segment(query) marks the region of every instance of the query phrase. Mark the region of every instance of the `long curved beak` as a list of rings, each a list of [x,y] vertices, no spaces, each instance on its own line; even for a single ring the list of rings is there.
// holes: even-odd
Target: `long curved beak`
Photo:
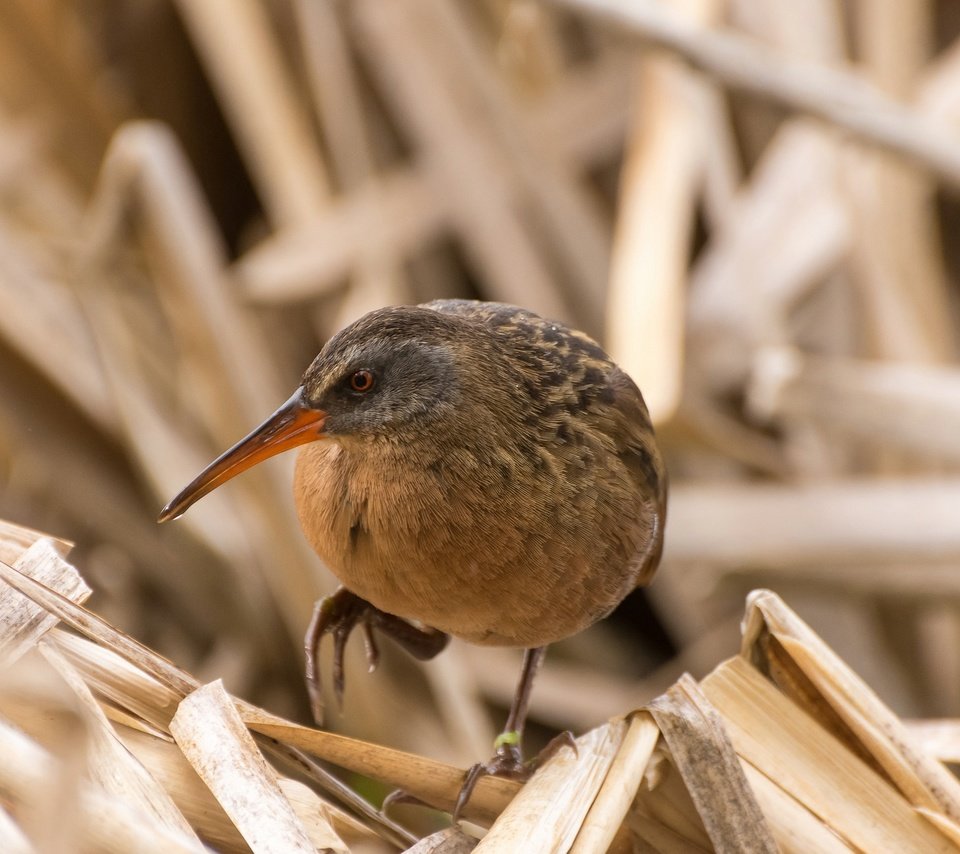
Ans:
[[[262,424],[205,468],[197,477],[163,508],[157,520],[161,523],[179,517],[194,503],[230,479],[266,459],[287,450],[323,437],[326,412],[309,407],[304,401],[301,387]]]

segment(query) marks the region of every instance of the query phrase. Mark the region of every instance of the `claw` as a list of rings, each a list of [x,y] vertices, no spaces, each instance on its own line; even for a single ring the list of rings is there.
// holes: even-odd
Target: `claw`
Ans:
[[[401,789],[396,789],[389,793],[384,799],[380,808],[380,813],[385,816],[389,808],[395,805],[410,805],[421,806],[431,808],[431,805],[417,797]]]
[[[551,759],[565,747],[569,747],[573,752],[575,757],[579,758],[579,749],[572,731],[566,730],[553,737],[534,759],[531,762],[534,770],[540,767]]]
[[[345,684],[344,657],[347,640],[355,627],[359,624],[363,630],[367,660],[370,671],[375,669],[379,661],[379,651],[373,631],[374,627],[392,637],[405,649],[420,660],[430,659],[441,651],[450,639],[447,635],[435,629],[421,629],[396,616],[383,612],[341,586],[334,594],[317,601],[305,638],[306,682],[313,716],[318,725],[323,722],[323,702],[320,678],[319,647],[325,634],[333,635],[333,687],[338,706],[342,709]]]
[[[371,673],[375,671],[379,663],[379,650],[374,636],[372,627],[368,621],[363,623],[365,653],[368,666],[368,672]]]
[[[497,747],[495,756],[488,762],[475,764],[466,772],[452,815],[453,824],[457,823],[479,780],[484,776],[497,776],[524,782],[530,777],[535,769],[533,763],[524,763],[520,747],[517,743],[502,743]]]
[[[531,777],[533,773],[565,747],[571,747],[576,754],[578,749],[573,734],[567,730],[554,737],[537,756],[525,762],[523,758],[517,731],[509,731],[500,734],[495,742],[496,750],[495,756],[487,763],[476,763],[466,773],[452,815],[452,822],[457,823],[479,780],[484,776],[497,776],[524,782]]]

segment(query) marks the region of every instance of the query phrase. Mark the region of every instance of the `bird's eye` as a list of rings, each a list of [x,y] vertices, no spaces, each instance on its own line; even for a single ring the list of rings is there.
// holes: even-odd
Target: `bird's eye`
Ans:
[[[363,393],[370,391],[373,387],[375,383],[375,378],[373,372],[363,369],[355,372],[350,376],[349,383],[350,387],[354,392]]]

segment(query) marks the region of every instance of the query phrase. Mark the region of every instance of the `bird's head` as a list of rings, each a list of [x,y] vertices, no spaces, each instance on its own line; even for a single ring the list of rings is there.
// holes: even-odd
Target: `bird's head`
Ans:
[[[213,462],[161,511],[160,522],[176,518],[202,497],[245,470],[274,455],[306,443],[321,440],[361,442],[380,437],[396,442],[412,441],[442,423],[450,424],[460,398],[463,373],[458,363],[458,341],[464,336],[461,321],[427,309],[402,307],[373,311],[331,338],[306,371],[295,393],[258,427]]]

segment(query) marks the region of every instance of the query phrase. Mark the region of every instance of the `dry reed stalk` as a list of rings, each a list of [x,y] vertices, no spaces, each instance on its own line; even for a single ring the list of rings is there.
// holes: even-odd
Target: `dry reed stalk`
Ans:
[[[179,0],[177,6],[195,41],[231,120],[265,205],[276,226],[297,225],[322,212],[328,198],[328,178],[304,110],[293,94],[294,90],[278,44],[272,34],[269,19],[263,6],[254,0],[235,2]]]
[[[200,836],[220,852],[249,851],[249,846],[214,795],[197,775],[183,754],[169,736],[150,735],[119,724],[116,729],[124,744],[150,771],[169,793],[176,805]],[[280,777],[278,785],[316,846],[325,840],[324,828],[330,826],[350,845],[372,845],[378,839],[369,829],[346,813],[335,808],[320,798],[312,789],[290,778]]]
[[[203,847],[186,836],[172,832],[149,817],[91,788],[78,784],[76,793],[76,826],[64,825],[77,833],[76,841],[91,850],[112,854],[131,851],[156,852],[202,852]],[[0,765],[0,791],[5,801],[20,804],[43,803],[60,773],[59,765],[56,759],[12,727],[0,721],[0,744],[5,760]],[[65,817],[61,816],[49,819],[63,821]],[[68,842],[61,838],[60,843]]]
[[[767,591],[755,591],[749,599],[744,631],[742,655],[777,680],[783,664],[774,660],[781,648],[806,678],[800,682],[784,683],[781,688],[801,704],[813,702],[811,688],[817,691],[867,752],[913,805],[941,812],[954,821],[960,818],[960,782],[910,740],[909,733],[899,720],[856,674],[777,597]]]
[[[465,773],[462,769],[420,756],[367,743],[328,732],[307,728],[249,707],[241,711],[244,721],[252,730],[307,752],[329,762],[383,782],[392,788],[399,789],[438,809],[452,811]],[[483,777],[478,783],[476,790],[463,811],[464,818],[484,824],[492,823],[519,789],[518,782],[503,778]]]
[[[235,273],[247,296],[258,303],[278,304],[322,295],[339,287],[347,276],[362,265],[367,248],[371,222],[377,225],[377,240],[382,251],[406,258],[417,248],[438,238],[447,223],[444,207],[429,184],[415,170],[403,168],[384,173],[373,183],[368,183],[342,198],[334,198],[320,214],[298,227],[285,229],[263,240],[245,254],[236,264]]]
[[[954,820],[960,788],[847,666],[774,595],[760,590],[749,599],[741,656],[724,662],[699,685],[686,676],[645,711],[594,729],[578,739],[578,753],[562,748],[522,789],[507,780],[482,778],[465,814],[492,825],[477,850],[574,851],[629,850],[631,831],[643,840],[640,850],[671,851],[816,850],[951,850],[960,833]],[[0,737],[15,773],[0,776],[0,789],[11,804],[40,804],[51,774],[76,793],[77,815],[62,826],[106,850],[155,850],[142,837],[144,827],[165,850],[197,850],[197,831],[227,851],[242,850],[244,838],[256,850],[309,850],[349,851],[337,833],[359,841],[367,831],[301,785],[277,776],[259,751],[290,758],[300,749],[397,786],[440,808],[451,808],[464,772],[427,759],[296,725],[229,696],[218,683],[201,689],[195,679],[83,609],[3,562],[0,575],[10,586],[104,646],[53,629],[39,645],[40,657],[68,699],[42,699],[59,705],[73,753],[62,761],[5,721],[30,723],[29,731],[47,729],[34,710],[42,695],[24,683],[12,693],[9,677],[0,686]],[[34,566],[33,552],[68,567],[39,533],[6,525],[2,553]],[[472,840],[450,832],[419,844],[419,851],[471,850]],[[82,784],[69,762],[85,764],[90,784]]]
[[[782,854],[804,854],[813,850],[825,854],[848,854],[857,850],[841,838],[818,816],[774,781],[749,763],[743,762],[743,771],[770,827],[773,836]]]
[[[7,665],[16,660],[29,649],[57,623],[57,619],[46,610],[22,596],[9,586],[4,586],[0,591],[0,656]],[[93,593],[75,569],[64,561],[62,555],[67,551],[51,540],[42,537],[25,549],[11,563],[13,569],[30,577],[75,602],[83,602]],[[0,555],[0,561],[8,556]]]
[[[922,166],[953,187],[960,185],[960,158],[951,131],[917,110],[897,104],[855,74],[777,55],[731,32],[707,31],[649,1],[627,4],[619,0],[555,0],[559,5],[588,12],[632,32],[643,41],[675,51],[694,66],[716,77],[727,85],[752,96],[774,101],[826,121],[856,136],[858,140],[890,150]]]
[[[704,98],[699,82],[674,57],[652,56],[638,63],[633,126],[621,178],[618,226],[612,253],[610,281],[606,307],[606,333],[612,355],[639,384],[655,424],[669,420],[678,407],[682,392],[686,274],[696,206],[701,187],[706,149],[701,143],[705,123],[697,111]],[[679,12],[702,25],[716,17],[717,5],[710,0],[676,3]]]
[[[577,755],[569,748],[563,748],[527,782],[475,849],[478,853],[523,850],[534,854],[569,850],[620,748],[627,730],[627,723],[621,720],[609,723],[577,738]]]
[[[437,0],[424,0],[424,27],[433,34],[435,44],[446,49],[445,66],[455,73],[460,99],[477,105],[487,119],[482,124],[490,129],[490,149],[502,153],[502,162],[520,192],[530,201],[529,219],[539,225],[559,267],[570,280],[566,294],[587,329],[600,329],[603,298],[606,289],[610,236],[609,225],[596,201],[582,184],[568,160],[554,157],[553,148],[533,136],[525,114],[498,72],[495,57],[485,50],[481,34],[471,23],[471,18],[455,5]]]
[[[182,429],[161,414],[168,405],[138,363],[139,344],[126,324],[119,322],[113,302],[97,283],[114,264],[133,210],[139,212],[143,226],[142,235],[163,275],[161,293],[174,334],[187,358],[182,370],[202,404],[197,413],[222,448],[230,445],[242,431],[240,424],[253,425],[284,398],[273,360],[252,318],[236,301],[226,268],[225,251],[210,214],[176,140],[159,124],[128,125],[114,140],[107,155],[87,221],[88,238],[79,276],[84,300],[102,352],[101,363],[111,382],[114,400],[121,414],[127,439],[143,470],[153,478],[157,494],[172,494],[215,454],[184,438]],[[233,497],[211,502],[187,523],[216,550],[226,549],[254,613],[271,622],[261,606],[266,584],[285,617],[286,625],[297,643],[317,589],[313,559],[294,525],[288,485],[274,467],[241,485],[240,510]],[[228,536],[211,537],[203,516]],[[275,571],[263,572],[256,563],[275,565]]]
[[[943,562],[960,554],[960,539],[952,510],[960,494],[960,483],[954,478],[852,478],[799,486],[777,485],[753,485],[679,486],[672,492],[672,523],[689,531],[685,538],[666,543],[668,558],[680,565],[708,560],[716,566],[782,566],[887,563],[908,561]],[[910,519],[910,525],[890,526],[890,519]]]
[[[704,680],[702,686],[707,697],[723,717],[737,753],[759,771],[774,780],[856,849],[862,850],[900,850],[949,851],[954,849],[947,839],[911,807],[889,783],[827,731],[823,729],[741,659],[731,659]]]
[[[960,372],[952,367],[894,361],[827,358],[804,354],[799,351],[771,348],[756,353],[748,400],[751,412],[761,419],[787,422],[795,418],[806,418],[825,432],[910,453],[916,460],[935,459],[946,462],[960,462]]]
[[[448,79],[457,72],[449,67],[444,75],[435,73],[437,66],[447,68],[435,42],[429,36],[423,3],[412,4],[401,13],[387,10],[379,4],[363,2],[352,5],[360,46],[373,66],[381,86],[401,108],[403,120],[418,149],[418,158],[438,196],[445,199],[450,220],[486,281],[490,297],[508,302],[520,302],[543,314],[562,319],[571,315],[515,207],[515,184],[499,166],[489,141],[474,135],[468,105],[460,102]]]
[[[55,646],[42,640],[38,646],[39,651],[73,693],[79,704],[86,719],[88,748],[86,760],[88,777],[107,794],[132,804],[159,825],[174,833],[195,836],[190,825],[165,791],[142,765],[131,756],[80,674]]]
[[[652,702],[648,707],[669,749],[673,761],[680,773],[715,850],[724,854],[747,850],[761,852],[776,852],[777,845],[742,771],[723,720],[691,677],[684,676],[676,685]]]
[[[171,732],[182,752],[223,807],[254,852],[266,854],[289,852],[311,852],[319,848],[342,853],[347,850],[331,826],[325,827],[321,843],[310,836],[281,790],[276,775],[266,762],[237,712],[233,702],[219,681],[197,689],[182,700],[170,724]]]
[[[640,713],[630,716],[627,731],[598,793],[582,823],[576,838],[570,849],[571,854],[589,854],[593,852],[607,851],[611,846],[629,811],[660,735],[656,722],[649,714]]]
[[[171,708],[199,686],[195,679],[132,638],[118,631],[103,620],[8,565],[0,562],[0,577],[9,585],[76,629],[103,644],[133,665],[133,670],[154,683],[161,683],[162,695],[168,699],[163,704],[171,716],[175,710]],[[388,839],[407,839],[404,832],[332,776],[311,762],[294,748],[284,745],[267,742],[265,747],[271,754],[291,764],[327,791],[342,799],[367,820],[380,827]],[[149,707],[147,720],[155,722],[163,729],[168,729],[170,718],[157,717],[158,709]],[[361,746],[360,753],[365,756],[369,752]],[[248,704],[241,704],[243,710],[252,709]],[[344,752],[349,754],[354,752],[348,747]],[[280,720],[269,715],[272,722]]]
[[[38,602],[74,628],[105,645],[132,665],[111,669],[109,681],[98,680],[98,688],[123,706],[132,706],[152,724],[166,730],[175,710],[186,696],[198,687],[195,679],[134,640],[120,633],[100,619],[4,564],[0,564],[0,577],[14,588]],[[296,749],[301,748],[336,764],[381,780],[443,808],[452,809],[463,774],[462,770],[400,752],[294,724],[239,701],[240,714],[251,729],[279,741],[280,756],[299,764],[300,770],[309,769],[302,759],[297,759]],[[497,814],[516,789],[517,784],[507,780],[486,777],[480,784],[464,816],[488,820]],[[391,824],[328,776],[318,778],[314,770],[314,780],[348,800],[352,808],[390,828]],[[144,707],[142,701],[131,703],[128,694],[131,677],[136,685],[147,681],[151,698],[159,691],[159,701]],[[70,658],[75,666],[82,666],[76,655],[77,646],[68,642],[75,654]]]

